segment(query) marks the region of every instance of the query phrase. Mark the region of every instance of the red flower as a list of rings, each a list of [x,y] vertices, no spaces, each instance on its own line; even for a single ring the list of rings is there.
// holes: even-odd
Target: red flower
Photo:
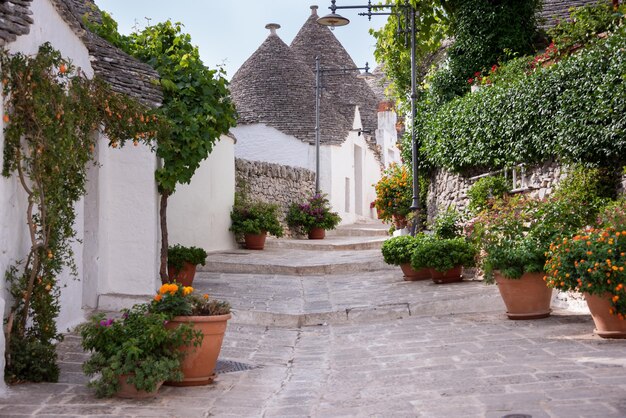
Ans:
[[[480,71],[476,71],[478,72],[475,72],[474,77],[476,77],[476,78],[481,76],[481,72]]]
[[[469,84],[473,84],[474,80],[474,78],[469,78],[468,81]]]
[[[491,73],[497,72],[496,71],[498,67],[497,64],[494,64],[491,68]]]

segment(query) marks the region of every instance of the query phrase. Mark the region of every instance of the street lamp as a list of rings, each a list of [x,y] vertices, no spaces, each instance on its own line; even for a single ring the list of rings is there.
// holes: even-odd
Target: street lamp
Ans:
[[[360,78],[368,78],[373,76],[369,71],[369,66],[367,62],[364,67],[342,68],[331,68],[325,69],[321,67],[320,57],[316,55],[315,62],[315,73],[316,81],[315,94],[316,98],[315,107],[315,136],[316,158],[315,181],[315,186],[316,194],[319,194],[320,190],[319,182],[320,172],[320,121],[320,105],[322,88],[323,88],[321,78],[322,74],[342,73],[345,74],[349,72],[363,70],[365,71],[356,76]]]
[[[416,76],[416,47],[415,43],[416,25],[415,23],[417,11],[407,0],[404,4],[392,5],[372,5],[370,0],[367,5],[336,6],[336,0],[331,0],[331,14],[320,18],[316,21],[321,25],[333,27],[338,26],[344,26],[350,23],[348,19],[337,14],[337,9],[367,9],[367,12],[357,13],[361,16],[367,16],[371,21],[371,17],[377,15],[390,15],[394,14],[398,15],[398,33],[409,34],[411,51],[410,55],[411,69],[411,114],[413,126],[411,130],[412,152],[413,192],[411,210],[416,211],[420,208],[419,195],[418,166],[418,150],[415,133],[414,124],[416,116],[416,101],[417,97]],[[401,18],[400,13],[404,13],[404,20],[409,27],[409,31],[402,29],[400,24]],[[378,12],[379,9],[390,9],[394,12]]]

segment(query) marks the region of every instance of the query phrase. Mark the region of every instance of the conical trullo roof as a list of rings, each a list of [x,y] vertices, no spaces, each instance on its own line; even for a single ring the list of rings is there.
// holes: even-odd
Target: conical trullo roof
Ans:
[[[231,95],[239,114],[239,124],[262,123],[275,128],[286,134],[291,135],[303,141],[313,143],[315,139],[315,75],[307,65],[298,58],[275,32],[279,25],[270,24],[266,27],[272,32],[255,52],[240,68],[233,77],[230,84]],[[334,109],[331,102],[327,101],[320,106],[321,124],[321,137],[325,143],[341,143],[347,135],[350,125],[341,114]]]
[[[336,107],[350,122],[354,115],[354,105],[359,106],[364,129],[374,131],[377,126],[377,110],[378,100],[365,80],[356,77],[359,71],[347,71],[345,74],[333,72],[322,76],[324,91],[322,101],[332,100]],[[331,69],[353,68],[357,66],[347,52],[333,34],[330,29],[317,23],[318,15],[316,6],[311,6],[312,13],[291,43],[291,50],[304,61],[313,72],[315,68],[315,57],[319,55],[322,69]]]

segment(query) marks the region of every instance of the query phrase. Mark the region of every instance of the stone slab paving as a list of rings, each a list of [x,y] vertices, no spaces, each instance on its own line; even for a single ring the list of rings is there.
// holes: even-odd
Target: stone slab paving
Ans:
[[[293,238],[283,238],[277,239],[269,236],[266,241],[265,248],[283,248],[309,250],[315,251],[320,250],[334,251],[337,250],[355,250],[380,249],[384,241],[390,237],[386,236],[362,237],[356,236],[328,236],[322,240],[310,240],[305,238],[301,239]]]
[[[7,396],[0,398],[0,417],[11,417],[230,417],[501,417],[511,414],[526,414],[535,417],[626,417],[626,342],[602,340],[592,335],[593,323],[588,316],[559,312],[550,318],[533,321],[509,321],[500,313],[489,313],[410,317],[393,321],[376,321],[368,323],[290,328],[229,324],[221,357],[255,366],[252,370],[221,374],[213,385],[193,388],[163,387],[155,400],[94,399],[78,369],[82,359],[77,338],[70,336],[63,345],[61,384],[26,384],[12,387]]]
[[[412,282],[404,281],[399,267],[388,266],[383,270],[326,276],[300,276],[257,274],[232,274],[199,272],[194,283],[195,288],[216,298],[228,300],[234,308],[233,320],[237,322],[264,325],[294,326],[369,321],[373,319],[396,319],[414,315],[424,315],[505,310],[496,286],[486,286],[480,281],[469,280],[447,285],[438,285],[429,280]]]

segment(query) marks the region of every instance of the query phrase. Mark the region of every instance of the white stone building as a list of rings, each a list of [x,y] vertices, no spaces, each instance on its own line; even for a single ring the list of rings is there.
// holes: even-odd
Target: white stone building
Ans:
[[[238,126],[231,130],[237,138],[235,157],[315,170],[316,164],[315,135],[315,58],[319,55],[322,69],[327,70],[353,69],[357,66],[329,29],[317,23],[317,6],[311,6],[312,13],[289,47],[276,34],[277,25],[267,25],[271,33],[258,49],[242,66],[233,77],[231,84],[232,96],[239,113]],[[395,111],[391,117],[389,108],[378,114],[378,104],[385,100],[374,93],[366,81],[357,77],[358,70],[322,72],[322,91],[320,107],[320,168],[319,179],[321,191],[327,194],[334,210],[339,213],[345,224],[376,216],[369,204],[375,200],[374,184],[379,180],[382,168],[393,160],[399,161],[399,153],[396,147]]]

